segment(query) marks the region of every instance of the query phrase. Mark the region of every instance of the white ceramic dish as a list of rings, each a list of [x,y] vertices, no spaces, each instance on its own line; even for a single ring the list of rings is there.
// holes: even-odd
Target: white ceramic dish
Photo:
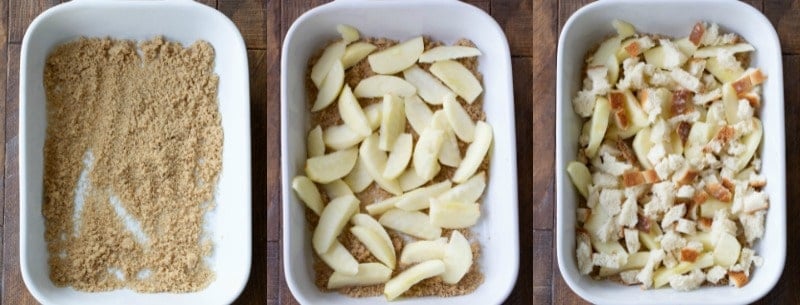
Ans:
[[[494,20],[482,11],[470,5],[454,1],[411,0],[407,1],[344,1],[340,0],[316,8],[304,14],[291,26],[284,41],[281,67],[283,234],[284,271],[288,285],[296,298],[304,304],[372,304],[385,302],[383,296],[355,299],[335,293],[321,293],[314,284],[315,277],[312,264],[311,237],[304,216],[304,205],[296,196],[289,183],[295,175],[302,174],[306,156],[306,135],[309,128],[309,111],[304,87],[308,57],[339,36],[335,28],[342,23],[353,25],[362,32],[362,36],[385,37],[402,40],[419,35],[430,35],[433,39],[451,43],[460,38],[470,38],[484,54],[479,59],[485,90],[483,95],[487,121],[493,125],[494,136],[489,183],[483,202],[482,219],[474,229],[482,245],[480,265],[486,281],[470,295],[447,298],[432,297],[404,299],[401,303],[412,302],[423,304],[494,304],[502,302],[508,295],[516,281],[519,257],[518,249],[516,155],[512,78],[509,48],[503,32]]]
[[[622,0],[618,1],[599,1],[584,7],[571,16],[563,28],[558,47],[556,148],[557,220],[557,256],[561,274],[573,291],[590,302],[612,304],[715,304],[750,303],[765,295],[776,283],[783,270],[786,252],[786,212],[783,86],[781,51],[777,35],[767,18],[749,5],[736,1],[655,0],[651,1]],[[770,199],[765,236],[755,246],[757,253],[764,258],[764,265],[755,269],[749,283],[743,288],[726,287],[705,287],[689,292],[676,292],[669,288],[643,291],[637,286],[628,287],[608,281],[597,281],[579,274],[575,256],[576,206],[579,196],[565,173],[567,163],[576,157],[580,130],[580,119],[573,111],[570,101],[580,88],[584,54],[614,31],[610,24],[616,18],[631,22],[639,32],[664,34],[674,36],[687,36],[696,21],[717,22],[725,32],[736,32],[756,48],[750,65],[761,68],[769,77],[763,88],[763,105],[760,111],[765,136],[760,151],[763,162],[762,174],[767,177],[768,185],[765,189]]]
[[[40,303],[51,304],[225,304],[232,302],[241,292],[248,278],[251,260],[251,215],[250,142],[248,69],[245,45],[238,30],[230,20],[214,9],[191,1],[180,0],[160,1],[114,1],[80,0],[56,6],[43,13],[32,22],[24,38],[21,51],[19,152],[20,164],[20,260],[23,279],[31,293]],[[56,45],[84,36],[110,36],[116,38],[144,40],[156,35],[163,35],[168,39],[181,42],[186,45],[200,39],[210,42],[216,51],[215,71],[219,78],[218,96],[224,134],[222,170],[217,187],[215,210],[206,217],[215,249],[209,261],[216,274],[215,280],[205,289],[194,293],[168,293],[144,294],[126,290],[97,293],[83,293],[70,288],[55,287],[50,280],[47,261],[48,254],[44,238],[44,220],[41,213],[43,170],[43,147],[46,123],[45,101],[42,80],[43,69],[46,56]]]

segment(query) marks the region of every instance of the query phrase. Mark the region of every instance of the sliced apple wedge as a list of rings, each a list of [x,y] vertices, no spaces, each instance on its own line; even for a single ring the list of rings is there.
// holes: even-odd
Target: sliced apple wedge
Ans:
[[[387,243],[374,231],[362,226],[352,226],[349,231],[370,251],[370,253],[392,270],[396,265],[396,258],[394,249],[391,243]]]
[[[405,113],[407,121],[418,135],[422,133],[429,125],[433,116],[433,113],[429,107],[416,95],[405,97],[404,102]]]
[[[429,198],[430,208],[429,212],[431,224],[437,227],[452,229],[468,228],[477,222],[481,214],[480,209],[480,205],[476,203],[470,203],[455,201],[440,201],[435,198]]]
[[[616,56],[616,52],[620,47],[622,38],[616,36],[606,40],[602,43],[600,45],[595,53],[593,54],[589,63],[589,66],[604,66],[608,62],[608,58],[612,56]]]
[[[651,139],[651,129],[649,126],[638,131],[635,136],[632,143],[632,147],[639,163],[646,169],[652,169],[653,167],[649,160],[648,160],[647,156],[653,146]]]
[[[445,272],[445,264],[440,260],[429,260],[410,267],[395,277],[389,280],[384,286],[384,295],[389,300],[394,300],[408,290],[412,286],[425,279],[439,275]]]
[[[338,179],[323,185],[322,186],[329,199],[330,198],[335,198],[344,196],[349,195],[353,195],[353,192],[347,184],[341,179]]]
[[[379,128],[382,120],[382,102],[377,102],[379,103],[374,103],[367,106],[363,108],[363,110],[369,122],[370,128],[374,131]]]
[[[341,24],[337,25],[337,32],[339,32],[342,37],[342,40],[347,44],[356,41],[360,39],[360,35],[358,30],[355,28],[349,25],[344,24]]]
[[[409,166],[405,172],[398,178],[398,182],[400,183],[401,189],[405,192],[412,190],[427,183],[430,179],[424,178],[417,174],[416,170],[413,166]],[[434,177],[438,174],[441,168],[437,163],[434,167]]]
[[[375,75],[360,81],[354,90],[354,95],[358,98],[375,98],[382,97],[386,94],[391,94],[403,97],[411,96],[416,93],[416,87],[399,77],[387,75]]]
[[[322,135],[324,145],[336,150],[344,150],[353,147],[361,142],[366,137],[356,132],[346,125],[334,125],[326,128]]]
[[[445,95],[454,94],[448,87],[443,84],[435,77],[416,65],[412,65],[411,67],[403,71],[404,79],[416,87],[418,95],[426,102],[433,105],[438,105],[442,103]]]
[[[403,100],[392,94],[386,94],[383,99],[382,116],[380,129],[379,148],[384,151],[390,150],[399,135],[405,131],[405,113]]]
[[[320,125],[318,125],[310,131],[307,138],[307,154],[309,158],[324,155],[325,151],[325,144],[323,138],[323,134]]]
[[[394,249],[393,243],[390,237],[384,227],[374,218],[367,214],[360,213],[353,216],[350,220],[353,225],[364,227],[373,231],[378,234],[385,243],[389,245]]]
[[[428,215],[418,211],[407,211],[395,208],[384,212],[378,221],[385,227],[422,239],[431,240],[441,237],[441,228],[433,226],[430,222]]]
[[[320,215],[324,207],[322,201],[321,196],[315,184],[311,180],[304,176],[296,176],[292,181],[292,187],[298,196],[305,204],[308,208],[312,210],[315,214]]]
[[[413,166],[417,173],[422,178],[428,180],[434,177],[438,163],[438,155],[444,139],[444,132],[438,129],[432,128],[428,128],[420,135],[413,152]]]
[[[470,244],[462,234],[455,229],[451,234],[450,240],[445,248],[444,258],[442,260],[445,265],[445,272],[441,274],[441,277],[444,282],[448,284],[457,284],[469,270],[473,262],[472,250]]]
[[[740,65],[730,66],[725,66],[719,63],[718,59],[715,57],[711,57],[706,60],[706,69],[720,81],[724,83],[732,82],[738,80],[744,72]]]
[[[402,194],[402,191],[398,182],[396,179],[387,179],[382,176],[386,166],[387,157],[385,152],[381,151],[378,147],[379,138],[377,134],[372,134],[363,141],[359,150],[361,158],[364,160],[364,167],[378,185],[383,189],[393,194],[398,195]]]
[[[591,122],[590,126],[589,143],[585,150],[586,157],[592,158],[595,156],[607,130],[610,111],[610,105],[608,99],[601,97],[597,97],[595,107],[590,122]]]
[[[393,145],[387,161],[386,167],[383,173],[383,177],[387,179],[394,179],[400,176],[405,170],[411,158],[413,150],[413,139],[411,135],[412,134],[404,133],[398,136]]]
[[[491,146],[493,136],[492,127],[488,124],[482,121],[478,121],[476,125],[474,141],[469,146],[461,163],[453,175],[452,181],[456,183],[463,183],[473,175],[480,166],[487,154]]]
[[[343,181],[348,184],[352,191],[356,192],[360,192],[366,189],[373,181],[372,177],[367,170],[364,164],[363,158],[358,158],[358,160],[349,174],[343,178]]]
[[[366,115],[360,105],[358,101],[353,94],[349,86],[345,85],[339,97],[338,104],[338,108],[341,118],[348,127],[360,135],[366,137],[372,133],[372,129]]]
[[[480,83],[471,71],[458,62],[450,60],[444,61],[437,61],[430,66],[430,72],[438,78],[454,92],[468,103],[473,103],[482,92],[483,89]]]
[[[453,187],[436,198],[440,201],[450,201],[473,202],[477,202],[483,193],[486,187],[486,175],[483,171],[474,175],[466,181]]]
[[[318,93],[311,111],[313,112],[321,110],[325,108],[333,102],[339,94],[344,83],[344,70],[341,62],[337,60],[333,65],[324,81],[319,89]]]
[[[693,54],[694,57],[699,58],[703,58],[716,57],[720,52],[724,50],[731,53],[731,54],[748,52],[755,51],[754,47],[747,43],[739,43],[735,44],[720,46],[712,46],[700,48]]]
[[[310,78],[317,88],[321,88],[320,87],[337,61],[341,59],[344,54],[346,46],[346,42],[342,41],[338,41],[326,47],[322,54],[312,68],[310,74]]]
[[[702,157],[703,152],[702,151],[703,147],[708,143],[713,135],[714,135],[713,128],[710,124],[702,122],[695,122],[692,126],[688,135],[684,150],[684,154],[687,160],[695,160]]]
[[[354,195],[346,195],[348,196],[339,197],[330,201],[320,215],[319,221],[313,233],[312,240],[312,244],[315,251],[319,254],[327,252],[336,240],[349,219],[358,211],[359,205],[359,201]]]
[[[444,100],[443,107],[445,115],[452,128],[452,129],[459,139],[467,143],[471,143],[474,139],[475,135],[475,124],[464,108],[456,100],[454,96],[450,95],[447,95]]]
[[[394,209],[396,203],[400,198],[400,196],[394,196],[396,197],[391,197],[382,201],[371,204],[366,206],[367,212],[371,215],[380,215],[384,213],[389,210]]]
[[[424,63],[432,63],[438,61],[449,60],[463,58],[474,57],[482,55],[481,51],[476,48],[465,46],[439,46],[424,52],[419,58],[419,62]]]
[[[721,232],[714,248],[713,254],[714,260],[714,264],[727,268],[731,266],[737,262],[741,249],[741,245],[733,235],[723,232]]]
[[[738,109],[739,99],[736,92],[731,84],[732,83],[724,83],[722,89],[722,97],[723,107],[725,114],[726,119],[728,124],[732,125],[740,121],[738,114]]]
[[[322,260],[337,273],[344,275],[356,275],[358,272],[358,262],[352,255],[339,241],[334,239],[333,243],[328,251],[320,254],[319,255]]]
[[[458,167],[462,159],[461,158],[457,137],[453,131],[451,125],[442,109],[433,114],[430,125],[431,128],[435,128],[444,131],[444,137],[439,154],[439,163],[452,167]]]
[[[579,192],[585,199],[589,197],[588,187],[592,182],[592,178],[591,174],[585,164],[575,161],[571,161],[567,167],[567,172],[573,184]]]
[[[447,244],[447,239],[443,237],[438,239],[428,241],[428,240],[417,241],[404,245],[400,258],[400,262],[403,264],[408,264],[421,262],[430,260],[441,259],[444,257],[445,251]]]
[[[358,157],[358,150],[351,148],[350,149],[342,150],[328,154],[307,159],[305,169],[307,177],[316,182],[321,183],[328,183],[345,176],[351,171],[355,164]]]
[[[336,289],[346,287],[351,287],[370,286],[385,283],[391,279],[392,270],[380,263],[364,263],[358,265],[358,269],[356,275],[349,275],[339,272],[332,273],[328,281],[327,286],[328,289]]]
[[[345,69],[349,68],[355,65],[365,58],[377,48],[376,46],[370,43],[364,42],[356,42],[347,46],[347,47],[341,60],[342,64]]]
[[[429,200],[440,195],[445,192],[451,189],[452,183],[448,180],[447,180],[425,187],[419,188],[404,194],[401,197],[396,204],[396,207],[404,210],[411,211],[427,209],[429,206]]]
[[[756,118],[751,118],[751,123],[753,126],[752,132],[744,136],[741,141],[744,145],[746,149],[742,154],[736,156],[736,161],[734,171],[736,172],[740,171],[746,167],[755,154],[759,147],[763,134],[762,124],[760,120]]]
[[[368,61],[373,71],[379,74],[394,74],[404,70],[415,63],[424,50],[423,38],[420,36],[398,44],[368,56]]]
[[[634,35],[635,33],[635,29],[633,25],[625,21],[617,19],[613,19],[615,20],[612,20],[612,25],[621,39],[624,39]]]

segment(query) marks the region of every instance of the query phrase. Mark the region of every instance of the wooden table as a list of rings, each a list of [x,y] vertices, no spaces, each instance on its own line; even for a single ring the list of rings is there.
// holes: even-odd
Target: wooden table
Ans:
[[[511,47],[514,81],[517,130],[521,259],[519,278],[506,304],[542,304],[585,303],[567,287],[559,273],[555,254],[554,215],[555,204],[554,157],[556,51],[559,31],[569,16],[589,0],[471,0],[470,2],[491,14],[504,29]],[[231,18],[239,28],[247,43],[250,71],[253,173],[253,259],[250,280],[236,304],[292,304],[296,303],[284,281],[281,258],[280,118],[279,91],[281,42],[291,23],[305,11],[326,1],[228,0],[202,0],[205,4],[215,7]],[[2,257],[2,289],[0,295],[3,304],[36,304],[21,279],[19,264],[18,102],[20,44],[30,20],[47,8],[62,2],[58,0],[3,0],[0,4],[0,71],[0,96],[5,96],[5,102],[0,103],[0,115],[6,120],[0,126],[0,139],[4,139],[4,149],[0,149],[0,163],[3,169],[0,181]],[[800,205],[793,199],[800,198],[800,189],[793,184],[800,182],[800,124],[800,49],[800,1],[750,0],[750,4],[765,13],[779,32],[783,49],[786,124],[788,193],[788,240],[787,263],[779,283],[759,304],[800,304],[800,269],[795,261],[800,259]]]

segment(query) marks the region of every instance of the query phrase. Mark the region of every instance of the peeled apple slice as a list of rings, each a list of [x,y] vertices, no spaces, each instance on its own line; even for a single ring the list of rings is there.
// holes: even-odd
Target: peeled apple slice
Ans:
[[[352,226],[350,231],[370,252],[374,256],[388,267],[394,270],[396,263],[396,257],[392,244],[388,244],[374,231],[361,226]]]
[[[391,278],[392,270],[380,263],[366,263],[358,265],[358,269],[356,275],[349,275],[339,272],[334,272],[330,277],[327,284],[327,289],[336,289],[344,287],[370,286],[385,283]]]
[[[744,71],[739,64],[732,67],[727,67],[720,64],[716,57],[711,57],[706,60],[706,69],[719,80],[724,83],[733,82],[740,78]]]
[[[707,123],[701,122],[695,122],[692,126],[689,133],[684,150],[684,154],[687,160],[694,160],[701,157],[703,153],[702,150],[704,146],[708,143],[714,134],[713,131],[713,126]]]
[[[335,241],[350,218],[358,211],[359,205],[359,201],[354,195],[349,195],[332,199],[322,212],[317,226],[314,231],[312,238],[312,244],[316,252],[320,254],[327,252]]]
[[[473,103],[478,96],[482,93],[483,89],[480,83],[471,71],[458,62],[450,60],[444,61],[437,61],[430,66],[430,72],[438,78],[454,92],[468,103]]]
[[[349,195],[353,195],[353,192],[347,184],[341,179],[337,179],[329,183],[321,185],[328,196],[328,198],[335,198],[344,196]]]
[[[406,168],[411,158],[413,150],[413,140],[411,134],[403,133],[398,136],[392,148],[388,158],[386,167],[383,173],[384,178],[389,179],[394,179],[400,176]]]
[[[348,44],[354,41],[357,41],[360,37],[359,33],[357,29],[349,25],[344,24],[340,24],[338,25],[337,26],[337,30],[341,35],[344,42]]]
[[[361,80],[354,90],[354,95],[358,98],[373,98],[382,97],[386,94],[393,94],[398,96],[405,97],[415,94],[417,89],[411,84],[399,77],[387,75],[375,75],[362,80]]]
[[[424,179],[429,180],[434,177],[438,163],[438,155],[444,139],[444,132],[434,128],[427,128],[420,136],[413,151],[413,166],[420,177]]]
[[[430,222],[428,215],[418,211],[407,211],[400,209],[391,209],[382,214],[379,221],[384,227],[398,231],[421,239],[432,240],[441,237],[441,228],[433,226]]]
[[[419,188],[410,192],[403,194],[396,204],[396,207],[404,210],[411,211],[426,209],[429,207],[429,200],[440,195],[446,191],[451,189],[452,183],[447,180],[425,187]]]
[[[479,49],[471,47],[463,46],[439,46],[425,52],[419,57],[419,62],[424,63],[432,63],[437,61],[448,60],[471,57],[479,56],[482,54]]]
[[[719,238],[715,245],[713,253],[714,260],[714,264],[727,268],[731,266],[737,262],[741,250],[741,246],[735,237],[727,233],[723,232],[719,234]]]
[[[348,127],[360,135],[366,137],[372,133],[372,129],[366,116],[358,101],[353,94],[349,86],[345,85],[340,95],[338,103],[338,107],[341,118]]]
[[[336,62],[340,60],[345,52],[346,42],[342,41],[338,41],[328,46],[314,65],[311,70],[310,77],[317,88],[320,88],[323,82]]]
[[[309,158],[319,156],[324,155],[325,151],[325,145],[323,139],[323,135],[321,127],[318,125],[309,132],[307,139],[307,154]]]
[[[569,175],[573,184],[584,198],[588,198],[589,194],[588,189],[589,183],[590,185],[592,181],[592,177],[590,172],[585,164],[575,161],[573,161],[568,164],[567,168],[567,172]]]
[[[382,119],[382,102],[374,103],[367,106],[363,108],[365,114],[369,123],[370,127],[373,131],[380,127]]]
[[[404,79],[416,87],[418,92],[418,95],[426,102],[433,105],[437,105],[442,103],[445,96],[450,94],[454,94],[448,87],[443,84],[435,77],[416,65],[412,65],[411,67],[403,71]]]
[[[426,240],[414,242],[404,245],[400,258],[400,262],[404,264],[416,263],[430,260],[441,259],[444,257],[445,252],[445,248],[447,245],[447,238],[439,238],[439,239],[428,241]]]
[[[430,221],[433,226],[444,228],[453,229],[467,228],[477,223],[480,216],[480,205],[476,203],[468,203],[456,201],[440,201],[435,198],[430,198],[430,208],[429,212],[430,216]]]
[[[439,162],[444,165],[457,168],[461,161],[461,157],[457,138],[453,131],[449,121],[447,120],[446,115],[443,110],[438,110],[433,116],[430,123],[430,127],[444,131],[443,137],[444,136],[443,142],[439,152]]]
[[[722,97],[723,105],[725,112],[725,117],[728,124],[732,125],[740,121],[738,114],[738,105],[739,99],[736,92],[731,84],[732,83],[724,83],[722,89]]]
[[[400,196],[396,196],[366,206],[367,212],[371,215],[380,215],[390,210],[395,208],[395,204],[400,198]]]
[[[402,190],[405,192],[415,189],[418,187],[423,185],[431,179],[422,178],[419,174],[418,175],[414,166],[410,166],[398,179]],[[441,168],[437,163],[434,169],[434,177],[438,174]]]
[[[744,145],[746,149],[744,153],[736,157],[736,161],[734,171],[737,172],[745,168],[745,167],[753,157],[755,153],[758,149],[760,144],[763,133],[762,125],[760,120],[756,118],[751,118],[753,126],[753,131],[749,134],[745,135],[741,140]]]
[[[356,192],[360,192],[367,188],[373,181],[372,177],[367,170],[364,164],[363,158],[359,158],[354,167],[348,175],[343,178],[343,181],[350,187],[352,191]]]
[[[341,60],[344,68],[346,69],[352,67],[365,58],[377,48],[375,45],[365,42],[356,42],[351,44],[347,47]]]
[[[476,125],[474,141],[469,146],[461,163],[453,175],[452,181],[456,183],[463,183],[473,175],[481,164],[488,151],[491,146],[492,140],[492,127],[488,124],[482,121],[478,121]]]
[[[377,134],[372,134],[363,141],[359,150],[361,158],[364,160],[364,166],[369,174],[380,187],[389,192],[396,195],[403,194],[397,179],[387,179],[383,177],[383,173],[386,167],[387,159],[386,153],[385,153],[378,148],[378,143],[379,139]]]
[[[393,243],[390,237],[387,232],[379,222],[371,216],[367,214],[360,213],[353,216],[350,220],[353,225],[364,227],[373,231],[378,234],[385,243],[389,245],[394,249]]]
[[[465,182],[455,186],[438,196],[437,199],[441,201],[451,201],[472,202],[476,202],[484,192],[486,185],[486,177],[485,172],[482,171],[474,175]]]
[[[637,158],[640,164],[646,169],[652,169],[653,167],[649,160],[648,160],[647,156],[653,146],[653,144],[650,139],[651,131],[650,127],[646,127],[638,131],[632,142],[632,147]]]
[[[620,47],[622,38],[618,37],[619,36],[610,38],[605,41],[599,46],[597,50],[592,56],[589,66],[602,66],[607,64],[608,58],[612,56],[616,56],[616,52]]]
[[[615,29],[617,32],[619,37],[622,39],[632,36],[635,34],[635,29],[633,25],[627,22],[618,19],[614,19],[613,21],[612,19],[612,25]]]
[[[358,262],[346,248],[338,241],[334,240],[332,245],[328,251],[319,255],[322,260],[337,273],[344,275],[356,275],[358,272]]]
[[[405,113],[407,121],[418,135],[422,133],[429,125],[433,116],[433,113],[429,107],[416,95],[412,95],[405,98],[404,103]]]
[[[469,270],[473,262],[472,250],[470,244],[462,234],[458,231],[454,230],[451,235],[450,240],[445,249],[444,257],[442,260],[445,265],[445,272],[441,274],[441,277],[444,282],[448,284],[457,284]]]
[[[591,124],[590,123],[589,143],[585,151],[586,157],[592,158],[595,156],[608,127],[608,122],[610,111],[610,105],[608,100],[602,97],[598,97],[595,106],[594,111],[590,120]]]
[[[424,50],[423,38],[420,36],[388,48],[368,56],[368,61],[373,71],[379,74],[394,74],[404,70],[415,63]]]
[[[311,110],[313,112],[321,110],[325,108],[333,102],[339,94],[344,83],[344,69],[340,61],[337,60],[333,65],[324,81],[319,89],[315,102]]]
[[[379,148],[384,151],[390,150],[398,136],[405,131],[405,121],[404,102],[396,96],[390,94],[384,95],[382,111],[382,117],[380,129]]]
[[[307,159],[305,170],[307,177],[316,182],[321,183],[328,183],[346,176],[352,169],[354,167],[358,157],[358,151],[354,147],[349,149],[343,150],[320,156]]]
[[[361,142],[366,137],[353,131],[348,125],[334,125],[326,128],[322,134],[323,142],[325,145],[335,150],[341,150],[353,147]]]
[[[323,203],[319,192],[315,184],[311,180],[304,176],[296,176],[292,181],[292,187],[300,199],[305,203],[308,208],[312,210],[315,214],[320,215],[323,209]]]
[[[439,275],[445,272],[445,264],[440,260],[431,260],[429,261],[423,262],[407,269],[387,282],[384,287],[384,295],[389,300],[393,300],[400,296],[412,286],[425,279]]]
[[[475,135],[475,124],[467,112],[456,100],[454,96],[450,95],[444,98],[443,108],[445,115],[449,122],[454,132],[458,137],[458,138],[467,143],[471,143],[474,139]]]

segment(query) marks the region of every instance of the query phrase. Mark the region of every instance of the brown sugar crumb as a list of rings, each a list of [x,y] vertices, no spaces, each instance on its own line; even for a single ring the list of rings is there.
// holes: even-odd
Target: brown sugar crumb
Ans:
[[[212,242],[203,228],[204,215],[214,207],[214,192],[220,170],[223,136],[217,100],[218,77],[214,73],[214,50],[208,42],[198,41],[188,47],[157,37],[137,45],[135,41],[104,38],[83,38],[58,46],[47,58],[44,74],[48,123],[44,150],[45,162],[43,214],[46,226],[45,239],[48,245],[50,277],[56,286],[71,286],[78,290],[94,292],[126,288],[140,292],[189,292],[204,289],[215,276],[205,260],[211,254]]]

